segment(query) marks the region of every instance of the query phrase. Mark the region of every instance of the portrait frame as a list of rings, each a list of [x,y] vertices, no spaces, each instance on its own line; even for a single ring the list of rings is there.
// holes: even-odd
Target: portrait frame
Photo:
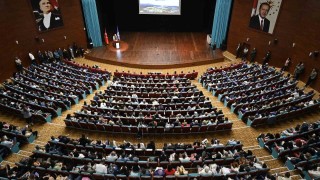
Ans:
[[[281,2],[284,0],[253,0],[251,13],[250,16],[248,26],[251,29],[260,32],[272,35],[275,31],[277,22],[281,9],[283,3]]]
[[[56,29],[60,28],[64,26],[63,20],[60,7],[58,0],[28,0],[32,9],[32,13],[34,17],[36,28],[39,33],[47,32]]]

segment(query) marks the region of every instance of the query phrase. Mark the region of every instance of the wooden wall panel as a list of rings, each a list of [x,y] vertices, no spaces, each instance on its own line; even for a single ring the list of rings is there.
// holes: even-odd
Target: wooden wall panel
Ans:
[[[86,37],[82,15],[80,0],[59,0],[59,4],[64,24],[64,26],[60,28],[41,33],[39,33],[36,27],[35,21],[31,5],[30,0],[0,0],[0,7],[0,47],[1,51],[0,56],[0,80],[1,82],[11,76],[15,69],[14,57],[19,56],[23,62],[23,65],[27,66],[30,62],[27,53],[31,51],[36,55],[36,50],[43,50],[54,49],[60,47],[65,47],[69,44],[76,42],[79,46],[86,47]],[[42,41],[38,42],[34,39],[37,36],[44,39],[44,44]],[[18,45],[15,42],[16,40],[20,41]],[[65,41],[64,36],[68,36]]]
[[[316,0],[291,0],[289,1],[283,0],[275,29],[273,34],[269,34],[256,31],[248,27],[252,6],[252,0],[234,0],[230,26],[228,34],[228,51],[235,53],[236,46],[240,42],[244,42],[249,43],[251,48],[256,47],[258,51],[256,60],[261,63],[264,56],[267,50],[272,51],[272,58],[269,64],[278,67],[282,67],[287,57],[292,57],[292,63],[289,70],[292,74],[295,67],[300,61],[304,62],[306,66],[305,73],[301,76],[301,80],[306,81],[313,67],[320,69],[320,58],[313,58],[309,57],[309,52],[320,49],[320,36],[318,35],[320,27],[320,15],[319,11],[320,7],[320,1]],[[313,88],[320,90],[320,71],[319,73],[319,77],[316,82],[312,84]],[[274,39],[278,39],[278,43],[269,45],[269,41],[273,42]],[[293,42],[296,44],[295,47],[291,47]],[[247,42],[246,41],[247,37],[251,39]]]

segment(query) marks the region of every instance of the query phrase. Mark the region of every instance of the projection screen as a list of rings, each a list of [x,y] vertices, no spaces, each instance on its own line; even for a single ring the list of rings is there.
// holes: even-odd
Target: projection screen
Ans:
[[[181,15],[181,0],[139,0],[139,14],[162,15]]]

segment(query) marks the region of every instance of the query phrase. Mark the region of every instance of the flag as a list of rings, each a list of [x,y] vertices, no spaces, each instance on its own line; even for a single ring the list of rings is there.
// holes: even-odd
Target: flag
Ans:
[[[253,0],[253,6],[252,10],[251,17],[255,15],[256,15],[256,11],[258,3],[258,0]]]
[[[108,36],[106,30],[105,28],[104,38],[106,45],[110,45],[109,44]]]
[[[119,30],[117,25],[117,36],[119,42],[120,40],[120,35]]]
[[[50,0],[50,1],[52,8],[55,8],[53,9],[57,10],[59,9],[59,5],[57,0]]]

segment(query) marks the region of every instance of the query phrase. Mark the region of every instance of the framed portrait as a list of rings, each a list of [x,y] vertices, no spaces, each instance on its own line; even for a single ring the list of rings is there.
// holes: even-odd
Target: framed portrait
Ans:
[[[250,19],[249,26],[249,27],[265,33],[273,34],[273,33],[279,13],[282,2],[282,0],[253,0],[253,6]]]
[[[58,2],[58,0],[30,0],[34,15],[37,28],[39,32],[44,32],[53,29],[58,28],[63,26],[63,22],[60,9]]]

